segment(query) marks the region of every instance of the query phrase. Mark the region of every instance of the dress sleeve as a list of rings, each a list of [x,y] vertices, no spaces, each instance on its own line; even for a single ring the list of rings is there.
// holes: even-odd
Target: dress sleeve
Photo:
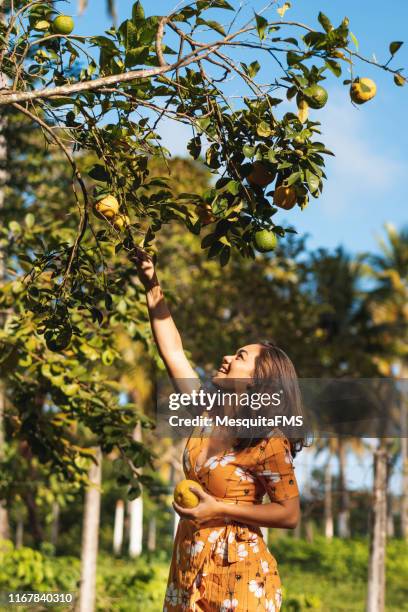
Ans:
[[[251,471],[255,478],[260,481],[269,497],[271,501],[281,501],[299,496],[299,491],[294,470],[293,460],[288,439],[284,436],[268,438],[256,447],[256,462]]]

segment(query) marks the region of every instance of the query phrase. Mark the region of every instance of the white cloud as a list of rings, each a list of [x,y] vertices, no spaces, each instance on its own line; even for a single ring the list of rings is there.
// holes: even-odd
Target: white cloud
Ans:
[[[376,133],[372,115],[365,114],[363,108],[357,109],[350,103],[343,90],[339,91],[331,91],[329,103],[325,109],[316,115],[322,125],[322,139],[328,148],[336,154],[335,158],[327,159],[327,172],[328,178],[321,201],[322,208],[328,216],[335,217],[349,210],[355,213],[357,205],[363,215],[369,213],[371,200],[386,193],[404,175],[404,165],[399,161],[394,159],[384,146],[380,149],[377,139],[369,136]]]

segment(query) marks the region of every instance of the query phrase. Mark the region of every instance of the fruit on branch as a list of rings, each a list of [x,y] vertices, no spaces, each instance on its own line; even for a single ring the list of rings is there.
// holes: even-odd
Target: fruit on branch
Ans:
[[[263,162],[259,161],[254,161],[251,173],[248,175],[247,179],[250,184],[258,186],[263,188],[272,183],[276,176],[276,172],[272,172],[267,168]]]
[[[94,205],[94,214],[100,218],[107,219],[112,219],[118,215],[119,211],[119,202],[113,195],[109,195],[104,197],[98,201]]]
[[[174,493],[174,499],[176,503],[184,508],[192,508],[198,505],[199,501],[199,497],[188,488],[191,486],[195,487],[198,489],[203,489],[201,485],[197,482],[192,480],[184,479],[175,486]]]
[[[324,107],[327,102],[328,98],[328,93],[326,89],[321,86],[317,84],[312,84],[301,92],[298,93],[297,100],[298,107],[302,99],[306,100],[310,108],[315,109],[320,109]]]
[[[198,205],[197,213],[201,223],[204,226],[216,221],[216,217],[214,216],[212,212],[212,208],[210,204],[204,204],[202,203]]]
[[[296,190],[292,187],[285,187],[284,185],[280,185],[275,188],[273,199],[274,204],[279,207],[287,210],[291,209],[296,203],[297,197]]]
[[[113,225],[116,230],[121,231],[129,226],[130,222],[129,216],[122,214],[119,215],[115,216],[113,220]]]
[[[255,248],[260,252],[267,252],[271,251],[275,249],[277,245],[277,239],[276,234],[272,231],[265,229],[255,232],[253,240]]]
[[[357,78],[352,82],[350,89],[350,96],[352,101],[357,104],[363,104],[373,98],[376,94],[377,89],[376,85],[374,81],[368,78]]]
[[[64,15],[59,15],[53,20],[52,25],[52,29],[55,34],[68,35],[73,31],[74,27],[74,22],[71,16]]]

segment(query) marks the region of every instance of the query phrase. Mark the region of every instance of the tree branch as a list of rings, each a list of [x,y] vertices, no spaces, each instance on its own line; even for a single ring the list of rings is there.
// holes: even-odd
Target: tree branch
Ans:
[[[73,170],[74,175],[80,186],[83,195],[84,203],[83,209],[79,205],[78,199],[74,190],[80,212],[80,221],[77,235],[73,246],[70,255],[65,271],[63,280],[60,287],[61,291],[65,287],[72,265],[74,259],[85,232],[88,220],[88,208],[89,204],[87,191],[80,172],[71,153],[62,141],[42,119],[24,107],[17,103],[13,103],[13,107],[30,118],[30,119],[38,124],[43,130],[47,132],[63,152],[69,161]]]
[[[168,17],[160,17],[159,24],[156,36],[155,47],[156,45],[156,52],[160,66],[164,67],[168,65],[164,57],[162,47],[162,41],[164,34],[164,28],[168,20]]]
[[[70,94],[96,90],[102,87],[130,81],[152,77],[176,70],[206,57],[230,40],[253,28],[242,28],[241,30],[229,35],[218,41],[204,45],[200,45],[199,49],[190,53],[179,61],[156,68],[136,70],[131,71],[118,75],[112,75],[91,80],[57,87],[41,89],[37,91],[9,93],[9,90],[0,91],[0,106],[38,99],[44,99],[59,96],[69,96]]]

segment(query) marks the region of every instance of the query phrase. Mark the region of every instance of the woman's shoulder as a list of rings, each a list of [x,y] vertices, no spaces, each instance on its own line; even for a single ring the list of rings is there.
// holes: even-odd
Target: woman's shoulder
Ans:
[[[261,463],[268,458],[281,453],[285,453],[288,457],[291,455],[290,448],[290,442],[283,432],[279,429],[275,428],[260,440],[256,444],[253,448],[253,458],[256,463]]]

